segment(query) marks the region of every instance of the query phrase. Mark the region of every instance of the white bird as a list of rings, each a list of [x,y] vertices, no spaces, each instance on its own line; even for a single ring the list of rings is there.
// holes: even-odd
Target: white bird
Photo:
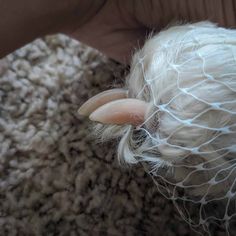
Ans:
[[[173,200],[191,201],[199,205],[199,225],[208,221],[205,206],[209,207],[212,202],[219,200],[226,202],[224,212],[220,219],[225,222],[230,219],[228,210],[236,212],[229,202],[235,199],[236,189],[236,42],[236,30],[221,28],[209,22],[200,22],[195,24],[179,25],[171,27],[159,33],[148,39],[142,49],[136,52],[133,58],[130,71],[125,88],[110,90],[90,99],[79,110],[80,114],[89,116],[90,119],[106,125],[101,132],[104,139],[121,136],[118,152],[118,158],[127,163],[143,163],[155,179],[161,180],[165,185],[159,183],[160,190],[169,198]]]

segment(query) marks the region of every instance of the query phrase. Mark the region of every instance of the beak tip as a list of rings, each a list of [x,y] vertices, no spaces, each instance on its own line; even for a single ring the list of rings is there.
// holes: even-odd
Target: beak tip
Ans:
[[[99,116],[98,116],[96,111],[92,112],[89,116],[89,118],[91,121],[100,122]]]
[[[88,109],[86,109],[86,108],[83,104],[77,111],[78,115],[83,116],[89,116],[90,115],[90,111],[89,113]]]
[[[84,112],[83,111],[79,109],[77,112],[78,115],[81,116],[85,116]]]
[[[82,116],[88,116],[97,109],[107,103],[123,98],[127,98],[128,94],[128,90],[120,89],[112,89],[103,92],[91,98],[83,104],[81,106],[78,110],[77,113]]]
[[[80,107],[77,112],[77,114],[81,116],[85,116],[85,115],[82,109]]]

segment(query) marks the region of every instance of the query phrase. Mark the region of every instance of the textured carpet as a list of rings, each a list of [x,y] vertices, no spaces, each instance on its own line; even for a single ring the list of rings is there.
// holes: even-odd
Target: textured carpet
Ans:
[[[110,88],[116,84],[121,84],[125,71],[119,64],[108,60],[96,51],[61,35],[57,35],[35,41],[4,59],[0,63],[0,236],[17,235],[116,235],[156,235],[174,236],[179,235],[197,235],[180,218],[172,203],[159,194],[151,179],[139,165],[131,168],[120,167],[115,154],[116,143],[98,143],[95,138],[91,136],[91,122],[78,116],[77,111],[80,105],[88,98],[102,90]]]

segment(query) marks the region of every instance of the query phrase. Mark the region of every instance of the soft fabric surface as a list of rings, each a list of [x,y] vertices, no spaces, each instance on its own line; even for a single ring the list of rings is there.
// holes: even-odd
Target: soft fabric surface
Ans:
[[[122,81],[125,72],[121,66],[107,59],[96,51],[61,35],[57,35],[38,40],[19,50],[1,61],[0,74],[0,235],[118,235],[164,235],[169,236],[182,235],[197,235],[180,218],[172,203],[159,194],[151,179],[145,172],[141,166],[134,166],[130,168],[120,167],[116,157],[116,143],[97,143],[95,138],[91,134],[91,123],[85,118],[78,117],[77,111],[80,105],[89,97]]]

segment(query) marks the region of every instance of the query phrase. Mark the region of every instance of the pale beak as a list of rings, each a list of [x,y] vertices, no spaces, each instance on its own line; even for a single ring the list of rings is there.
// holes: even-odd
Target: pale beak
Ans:
[[[136,126],[137,126],[143,123],[145,119],[145,115],[148,107],[148,105],[146,102],[136,99],[127,98],[125,99],[121,99],[114,101],[108,103],[100,107],[93,112],[89,117],[91,120],[99,122],[106,124],[115,124],[119,125],[124,124],[130,124]]]
[[[107,90],[98,94],[95,96],[94,96],[87,101],[79,108],[78,113],[81,115],[88,116],[98,108],[105,104],[115,100],[126,98],[128,97],[128,90],[122,89],[110,89],[112,90]]]

